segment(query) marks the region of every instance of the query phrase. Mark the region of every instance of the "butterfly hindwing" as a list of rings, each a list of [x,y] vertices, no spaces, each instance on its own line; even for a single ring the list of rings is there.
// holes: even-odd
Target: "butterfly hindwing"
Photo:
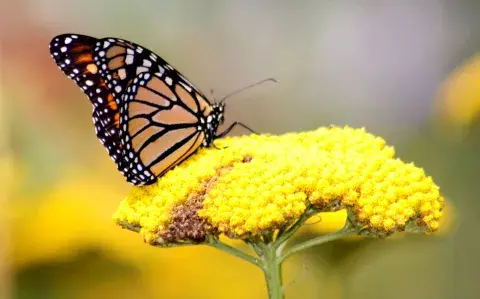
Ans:
[[[199,102],[193,98],[194,94],[190,94],[180,85],[169,86],[164,80],[165,76],[159,73],[140,73],[127,88],[122,98],[122,104],[120,108],[121,118],[121,130],[120,135],[129,174],[133,176],[132,180],[143,182],[152,178],[160,176],[195,152],[202,144],[205,138],[203,125],[198,123],[201,117]]]

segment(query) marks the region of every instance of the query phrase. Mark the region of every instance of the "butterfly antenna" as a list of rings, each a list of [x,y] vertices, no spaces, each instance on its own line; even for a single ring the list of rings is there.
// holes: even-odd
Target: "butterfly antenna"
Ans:
[[[214,88],[210,89],[210,93],[212,97],[214,104],[217,104],[216,98],[214,93],[214,89],[212,89]]]
[[[229,94],[228,94],[221,99],[219,103],[221,104],[222,103],[228,98],[234,95],[242,92],[246,90],[261,84],[268,82],[278,83],[278,81],[276,79],[272,78],[269,78],[265,79],[250,85],[244,87]]]

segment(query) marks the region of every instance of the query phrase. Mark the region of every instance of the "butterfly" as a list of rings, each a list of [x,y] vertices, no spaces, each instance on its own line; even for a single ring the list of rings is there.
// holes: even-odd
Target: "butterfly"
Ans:
[[[202,146],[208,147],[212,145],[214,140],[228,134],[235,126],[240,125],[253,132],[250,128],[239,122],[234,122],[224,131],[217,134],[217,129],[224,121],[225,97],[218,103],[211,104],[205,95],[201,92],[180,73],[164,60],[153,52],[132,42],[117,38],[99,38],[77,34],[62,34],[53,38],[50,43],[50,53],[60,70],[77,84],[89,98],[93,107],[93,119],[96,135],[128,182],[138,185],[148,185],[153,183],[168,171],[186,159]],[[255,84],[275,79],[267,79]]]

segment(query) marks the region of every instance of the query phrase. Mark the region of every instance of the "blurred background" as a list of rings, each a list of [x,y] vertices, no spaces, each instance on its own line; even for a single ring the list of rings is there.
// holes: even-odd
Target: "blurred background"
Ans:
[[[275,77],[280,83],[261,85],[229,100],[226,121],[240,120],[260,132],[276,134],[314,129],[331,124],[363,127],[395,146],[399,157],[422,167],[434,178],[449,202],[442,231],[432,236],[405,236],[379,241],[353,239],[343,240],[310,250],[286,263],[284,271],[287,298],[479,298],[478,278],[480,243],[479,233],[480,123],[480,1],[409,1],[102,1],[19,0],[1,3],[0,16],[1,51],[0,70],[0,298],[50,298],[267,298],[261,271],[224,253],[203,247],[160,249],[146,246],[137,235],[116,227],[111,220],[111,215],[130,188],[96,139],[91,121],[91,107],[85,95],[57,69],[49,54],[48,43],[54,35],[70,32],[102,37],[112,36],[131,40],[153,50],[177,68],[208,95],[210,87],[220,96],[264,78]],[[322,216],[322,222],[308,225],[299,238],[334,230],[342,224],[344,214]],[[233,134],[246,133],[239,128]]]

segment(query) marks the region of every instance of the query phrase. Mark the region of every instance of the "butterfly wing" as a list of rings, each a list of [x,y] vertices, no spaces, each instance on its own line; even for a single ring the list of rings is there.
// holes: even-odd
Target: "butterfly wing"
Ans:
[[[181,73],[177,71],[163,59],[151,51],[137,44],[121,39],[108,37],[100,39],[95,43],[93,54],[95,62],[99,68],[99,73],[105,80],[107,85],[113,93],[114,97],[120,99],[123,92],[127,86],[139,73],[146,72],[166,74],[172,81],[175,77],[179,77],[189,87],[199,92],[194,85],[189,82]]]
[[[192,90],[188,91],[180,82],[169,84],[164,73],[140,73],[127,88],[122,98],[121,115],[121,142],[124,147],[122,153],[125,157],[127,168],[127,173],[131,174],[130,180],[141,184],[146,183],[153,178],[160,176],[184,160],[192,154],[201,146],[205,139],[204,128],[205,124],[200,121],[203,116],[202,106],[207,106],[208,102],[198,93]]]
[[[94,61],[93,53],[93,49],[97,39],[88,36],[75,34],[63,34],[53,38],[50,44],[50,52],[57,65],[64,74],[75,82],[89,98],[93,106],[93,112],[92,114],[97,137],[105,147],[121,172],[124,168],[121,153],[121,145],[119,137],[119,115],[118,104],[115,100],[112,93],[106,85],[105,81],[99,73],[98,68]]]
[[[107,149],[110,155],[128,181],[136,185],[152,184],[160,176],[195,152],[205,141],[205,135],[207,131],[205,118],[211,113],[212,107],[204,95],[179,72],[154,53],[149,50],[131,42],[115,38],[98,39],[84,35],[64,34],[52,39],[50,46],[52,56],[60,69],[86,93],[93,105],[93,118],[97,135]]]
[[[211,110],[211,105],[203,94],[179,72],[164,60],[153,52],[137,44],[121,39],[109,37],[97,40],[94,49],[94,59],[99,68],[99,73],[105,80],[114,97],[120,105],[128,105],[129,99],[134,99],[139,87],[139,81],[145,75],[155,82],[156,89],[156,96],[148,95],[148,101],[136,100],[132,103],[130,112],[125,106],[125,113],[121,114],[121,125],[126,127],[119,133],[123,134],[122,143],[123,149],[122,154],[125,158],[127,179],[138,185],[150,184],[167,171],[190,155],[204,141],[204,134],[191,131],[199,121],[201,116],[199,111],[209,114]],[[188,112],[191,118],[189,127],[178,131],[174,134],[164,127],[155,122],[148,124],[149,119],[144,117],[146,112],[151,113],[154,109],[159,109],[156,119],[163,117],[170,117],[169,122],[181,121],[182,112]],[[183,99],[171,107],[167,108],[158,103],[170,98]],[[148,158],[158,153],[158,161],[152,164]],[[151,137],[157,141],[144,140],[148,134],[160,134]],[[137,147],[142,141],[148,142],[142,148]],[[162,155],[164,149],[173,146],[170,150]],[[159,128],[165,128],[162,135],[158,132]],[[140,94],[145,95],[144,89],[140,88]],[[173,87],[178,85],[178,95]],[[139,132],[134,132],[136,129],[140,130],[140,126],[144,128]],[[181,135],[188,132],[192,133],[187,136]],[[128,127],[133,132],[132,134],[128,133]],[[136,115],[131,119],[130,113]],[[161,82],[155,81],[159,78]],[[188,94],[192,93],[193,97]]]

